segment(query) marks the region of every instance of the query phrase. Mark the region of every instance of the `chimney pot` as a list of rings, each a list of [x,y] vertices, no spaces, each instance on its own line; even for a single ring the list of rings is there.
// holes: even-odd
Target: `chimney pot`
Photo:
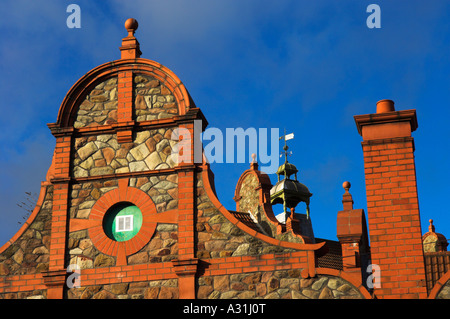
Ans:
[[[394,101],[388,99],[384,99],[377,102],[377,109],[376,113],[380,113],[391,112],[395,111],[394,102]]]

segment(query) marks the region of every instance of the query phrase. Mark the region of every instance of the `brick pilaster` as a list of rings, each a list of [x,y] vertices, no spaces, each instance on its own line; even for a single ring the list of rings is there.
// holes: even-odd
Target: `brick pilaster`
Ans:
[[[46,283],[48,283],[48,299],[59,299],[63,298],[63,289],[64,285],[66,241],[68,207],[70,174],[69,175],[70,165],[70,158],[71,136],[62,136],[56,136],[55,157],[55,162],[54,175],[52,181],[54,185],[53,198],[50,247],[49,266],[49,270],[44,277],[47,278]]]
[[[69,173],[70,167],[70,154],[71,140],[71,136],[56,136],[55,156],[54,160],[55,164],[53,174],[54,174],[53,178],[60,179],[66,179],[69,177],[70,171]]]
[[[198,261],[195,255],[195,244],[194,240],[195,236],[195,209],[196,199],[194,195],[196,192],[196,177],[194,161],[194,125],[190,123],[184,123],[179,126],[178,159],[178,256],[178,260],[174,261],[175,270],[179,279],[179,289],[180,299],[195,298],[195,279]]]
[[[133,127],[134,123],[133,118],[133,71],[120,71],[118,77],[118,111],[117,116],[118,122],[117,139],[119,143],[128,143],[133,141]],[[138,27],[138,22],[134,19],[131,18],[126,20],[125,27],[128,32],[128,36],[122,39],[122,46],[120,47],[121,55],[121,59],[135,59],[140,57],[141,53],[139,43],[134,34]]]
[[[418,203],[414,155],[414,141],[410,134],[417,128],[416,110],[395,111],[393,102],[389,100],[383,100],[378,102],[376,114],[354,116],[359,132],[363,138],[362,144],[364,157],[369,230],[371,243],[371,251],[372,263],[380,267],[380,281],[381,287],[373,290],[377,298],[426,298],[427,294],[425,284],[425,271],[421,235],[420,215]]]
[[[195,279],[197,268],[197,259],[195,258],[194,227],[195,223],[194,208],[195,200],[194,196],[195,190],[195,174],[194,170],[183,170],[178,172],[178,256],[178,260],[174,261],[174,266],[179,279],[179,293],[181,299],[190,299],[195,298]]]
[[[185,171],[178,174],[179,191],[178,198],[179,198],[178,203],[179,218],[178,223],[179,247],[179,255],[189,258],[194,258],[194,171]]]
[[[128,143],[133,141],[132,133],[133,131],[132,129],[134,124],[133,119],[133,71],[120,71],[118,77],[118,107],[117,114],[118,122],[117,135],[117,139],[119,143]]]

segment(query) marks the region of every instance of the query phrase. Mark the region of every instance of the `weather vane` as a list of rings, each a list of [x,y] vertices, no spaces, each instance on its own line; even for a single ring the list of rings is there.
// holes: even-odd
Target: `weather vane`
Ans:
[[[285,144],[283,148],[285,157],[285,162],[288,162],[287,157],[291,155],[292,155],[292,151],[288,152],[287,140],[290,140],[294,138],[294,133],[286,134],[286,129],[284,129],[284,135],[279,138],[279,140],[284,139],[284,144]],[[280,154],[280,158],[284,155],[282,154],[284,153]]]

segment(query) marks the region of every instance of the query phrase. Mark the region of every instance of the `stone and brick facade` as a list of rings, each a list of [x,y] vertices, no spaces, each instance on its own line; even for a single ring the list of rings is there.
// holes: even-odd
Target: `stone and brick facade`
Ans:
[[[337,213],[337,240],[314,238],[310,224],[306,225],[303,217],[293,211],[284,223],[274,216],[270,199],[271,181],[254,160],[238,180],[235,193],[236,210],[228,210],[218,200],[214,185],[214,175],[205,159],[199,163],[194,160],[194,121],[201,120],[205,129],[207,122],[178,76],[157,62],[142,58],[139,43],[134,36],[138,23],[130,18],[125,25],[129,35],[122,40],[121,59],[98,66],[83,76],[69,91],[62,102],[56,122],[48,125],[56,140],[54,155],[35,208],[27,221],[14,237],[0,248],[0,298],[5,299],[181,299],[252,298],[309,299],[450,298],[449,271],[430,277],[426,271],[426,265],[443,264],[427,257],[431,253],[447,254],[442,236],[426,235],[428,247],[433,239],[439,237],[441,250],[428,253],[423,251],[414,163],[414,141],[410,134],[417,128],[416,111],[395,111],[391,101],[380,101],[378,113],[354,117],[362,137],[367,193],[367,226],[365,210],[354,209],[349,182],[344,183],[343,210]],[[371,263],[380,266],[380,287],[368,284],[367,268]],[[124,239],[112,237],[113,233],[133,229],[133,237]],[[121,207],[132,207],[135,215],[125,214]]]

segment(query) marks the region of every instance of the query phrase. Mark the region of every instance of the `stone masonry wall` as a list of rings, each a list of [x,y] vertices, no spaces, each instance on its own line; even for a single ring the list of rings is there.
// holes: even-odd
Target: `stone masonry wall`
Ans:
[[[133,143],[126,143],[118,144],[116,134],[104,134],[96,136],[86,137],[80,137],[75,139],[75,149],[73,161],[74,168],[73,173],[73,177],[79,177],[98,176],[108,174],[145,171],[150,170],[156,170],[174,167],[177,162],[177,155],[172,153],[173,148],[176,147],[177,142],[171,139],[172,133],[172,128],[138,132]]]
[[[245,233],[226,219],[220,211],[215,208],[205,192],[201,175],[202,174],[198,174],[197,191],[196,199],[197,203],[198,214],[196,226],[197,233],[197,258],[216,258],[232,256],[255,255],[259,255],[269,253],[280,253],[289,252],[293,250],[277,246],[268,244]]]
[[[259,182],[256,176],[252,174],[248,174],[242,182],[241,188],[239,194],[240,197],[239,204],[240,211],[246,213],[250,212],[254,214],[258,211],[259,201],[259,194],[255,189],[259,186]]]
[[[134,114],[133,118],[137,121],[153,120],[171,117],[178,114],[178,105],[171,91],[158,80],[146,75],[136,75],[134,78]],[[85,100],[81,103],[75,118],[74,127],[77,128],[88,127],[111,124],[117,122],[118,95],[117,85],[118,81],[117,77],[113,77],[102,82],[96,85],[92,91],[87,95]]]
[[[0,255],[0,283],[8,282],[8,276],[41,273],[48,270],[51,224],[51,219],[53,192],[53,186],[46,187],[46,192],[44,200],[34,220],[18,239],[2,253]],[[46,297],[46,290],[39,290],[0,294],[0,299],[40,299]]]
[[[131,178],[129,182],[129,186],[137,188],[149,194],[156,206],[157,212],[161,212],[176,208],[178,204],[178,193],[177,188],[178,182],[178,178],[177,174],[164,175],[147,177]],[[113,180],[102,180],[92,181],[74,184],[72,186],[70,208],[70,218],[88,218],[90,210],[98,199],[107,192],[118,187],[118,181]]]
[[[450,281],[447,281],[445,285],[443,285],[441,289],[438,294],[437,293],[436,299],[450,299]]]
[[[198,279],[198,288],[197,295],[199,299],[363,299],[362,294],[350,283],[339,277],[320,275],[314,278],[305,279],[301,278],[299,270],[280,270],[282,271],[264,272],[259,272],[240,274],[202,277]]]
[[[123,283],[107,285],[98,285],[85,287],[75,288],[68,290],[67,295],[67,299],[178,299],[178,279],[170,279],[168,280],[163,280],[147,282],[141,282]]]
[[[117,77],[114,77],[100,83],[87,95],[85,100],[81,104],[78,110],[74,124],[75,129],[76,128],[88,127],[116,123],[117,121],[117,105],[118,101],[117,96]]]
[[[134,89],[135,98],[134,109],[136,121],[140,121],[160,119],[171,117],[178,114],[178,108],[174,97],[170,91],[156,79],[146,75],[136,75],[134,78],[135,91]]]
[[[169,261],[176,258],[178,253],[177,232],[177,226],[170,224],[158,224],[156,231],[150,242],[135,254],[128,257],[128,264],[135,264],[153,262],[160,262]],[[136,187],[149,194],[156,206],[157,212],[162,212],[176,208],[178,203],[177,180],[178,179],[176,174],[147,177],[131,178],[129,186]],[[114,266],[117,263],[115,257],[105,255],[97,250],[88,236],[88,230],[81,230],[74,232],[70,232],[68,241],[69,257],[68,255],[69,264],[77,264],[83,269]],[[98,181],[86,182],[73,185],[71,195],[70,218],[88,219],[91,210],[97,199],[109,191],[113,189],[117,188],[117,180],[100,180]]]
[[[35,219],[18,239],[0,255],[0,276],[29,274],[44,272],[48,270],[50,238],[52,202],[53,192],[53,186],[48,185],[44,201]]]
[[[239,210],[246,213],[250,212],[259,223],[260,228],[263,229],[266,234],[272,237],[277,236],[277,231],[276,226],[267,219],[259,202],[259,190],[256,190],[260,187],[260,183],[257,177],[253,174],[249,174],[243,179],[239,193],[240,198],[239,201]]]

